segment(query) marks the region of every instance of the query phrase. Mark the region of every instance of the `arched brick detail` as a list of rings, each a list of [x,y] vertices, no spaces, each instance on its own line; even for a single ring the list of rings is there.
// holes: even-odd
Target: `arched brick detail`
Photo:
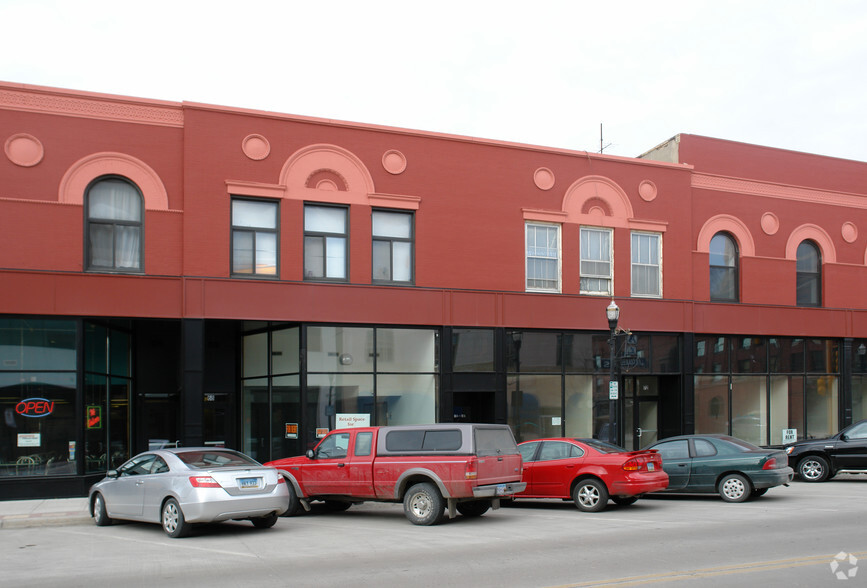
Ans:
[[[137,158],[122,153],[103,152],[93,154],[79,160],[70,167],[61,179],[58,196],[58,201],[62,203],[83,205],[84,195],[87,186],[96,178],[106,175],[117,175],[125,177],[135,184],[143,194],[145,210],[168,210],[168,197],[165,187],[157,173],[149,166]]]
[[[322,175],[324,170],[328,170],[343,180],[345,188],[338,186],[339,192],[332,190],[323,192],[334,194],[340,193],[341,202],[352,203],[367,203],[369,195],[375,192],[374,183],[368,170],[358,157],[349,151],[335,145],[323,144],[315,144],[303,148],[295,152],[284,164],[280,174],[279,183],[284,186],[289,194],[300,191],[314,189],[314,186],[308,186],[310,178],[315,175]]]
[[[810,224],[804,224],[793,230],[788,239],[786,247],[786,259],[796,261],[797,259],[797,249],[801,242],[805,240],[811,240],[817,244],[820,250],[823,263],[836,263],[836,253],[833,241],[825,230],[816,225]]]
[[[567,190],[563,200],[562,209],[567,215],[569,222],[580,223],[587,210],[604,210],[608,216],[619,222],[625,223],[633,217],[633,210],[628,197],[623,189],[615,182],[603,176],[586,176],[574,182]]]
[[[755,257],[755,246],[753,238],[749,230],[743,222],[736,217],[726,214],[722,214],[713,217],[706,222],[700,231],[698,236],[696,248],[698,252],[709,253],[709,248],[710,242],[715,234],[721,231],[728,232],[734,237],[738,244],[739,251],[741,256]]]

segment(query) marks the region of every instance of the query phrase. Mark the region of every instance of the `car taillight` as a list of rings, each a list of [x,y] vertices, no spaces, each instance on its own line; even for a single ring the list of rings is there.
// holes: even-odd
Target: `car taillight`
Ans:
[[[465,475],[465,479],[469,480],[473,480],[477,479],[478,474],[477,469],[477,458],[474,456],[468,460],[466,464]]]
[[[646,458],[640,457],[633,457],[622,464],[622,469],[626,471],[639,471],[642,469],[642,465],[646,460]]]
[[[218,482],[209,476],[191,476],[189,479],[192,486],[198,488],[221,488]]]
[[[626,471],[640,471],[644,470],[646,471],[651,469],[655,471],[662,468],[661,459],[655,454],[653,455],[642,455],[631,458],[622,464],[622,469]],[[648,468],[649,462],[654,464],[654,468]]]
[[[772,457],[765,462],[762,467],[763,470],[767,470],[776,469],[777,467],[777,459]]]

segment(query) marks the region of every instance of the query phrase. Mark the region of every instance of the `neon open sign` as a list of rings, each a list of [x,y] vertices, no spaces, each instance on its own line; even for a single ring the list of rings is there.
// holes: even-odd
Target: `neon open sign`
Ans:
[[[54,402],[43,398],[31,398],[20,401],[16,406],[16,412],[22,416],[34,418],[44,417],[52,414],[54,407]]]

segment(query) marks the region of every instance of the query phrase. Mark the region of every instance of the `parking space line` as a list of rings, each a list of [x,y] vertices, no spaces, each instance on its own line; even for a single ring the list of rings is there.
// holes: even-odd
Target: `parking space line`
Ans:
[[[169,548],[173,550],[180,549],[186,549],[236,556],[259,559],[259,555],[255,554],[224,550],[214,549],[211,547],[202,547],[196,546],[176,540],[171,540],[171,542],[165,542],[145,540],[127,537],[115,534],[113,535],[107,535],[100,533],[99,537],[113,540],[117,540]],[[93,538],[95,534],[86,532],[67,530],[58,530],[59,533],[87,536]]]

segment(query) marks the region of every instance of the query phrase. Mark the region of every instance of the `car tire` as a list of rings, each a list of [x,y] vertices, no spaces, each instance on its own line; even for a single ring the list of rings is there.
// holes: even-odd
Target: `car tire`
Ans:
[[[798,462],[797,471],[801,479],[806,482],[822,482],[826,480],[830,477],[830,470],[828,461],[824,457],[813,455],[805,457]]]
[[[492,505],[491,500],[475,500],[473,501],[461,502],[456,505],[457,512],[466,517],[479,517],[486,513]]]
[[[166,534],[170,537],[175,538],[179,538],[187,536],[191,529],[191,524],[186,522],[182,511],[178,503],[174,498],[170,498],[164,503],[161,513],[161,524]]]
[[[273,527],[276,523],[279,517],[275,514],[271,514],[263,517],[252,518],[251,520],[254,526],[258,529],[265,529]]]
[[[718,485],[718,491],[722,499],[727,502],[737,503],[743,502],[752,496],[752,491],[751,485],[748,479],[740,474],[728,474],[721,479]]]
[[[432,483],[418,483],[409,488],[405,495],[403,503],[405,515],[410,522],[417,525],[429,526],[438,523],[443,517],[445,502],[438,489]]]
[[[575,486],[572,493],[572,497],[575,504],[578,509],[584,512],[598,512],[604,509],[607,505],[609,494],[606,486],[602,481],[592,478],[587,478],[578,482]]]
[[[301,508],[300,501],[296,493],[292,483],[287,477],[286,482],[289,497],[287,510],[281,515],[285,517],[294,516],[300,512]]]
[[[622,506],[628,506],[633,504],[638,501],[639,496],[631,496],[623,497],[619,496],[610,497],[615,504]]]
[[[93,516],[96,526],[107,526],[112,524],[112,519],[108,516],[106,506],[105,500],[101,494],[97,493],[94,498],[93,505]]]

